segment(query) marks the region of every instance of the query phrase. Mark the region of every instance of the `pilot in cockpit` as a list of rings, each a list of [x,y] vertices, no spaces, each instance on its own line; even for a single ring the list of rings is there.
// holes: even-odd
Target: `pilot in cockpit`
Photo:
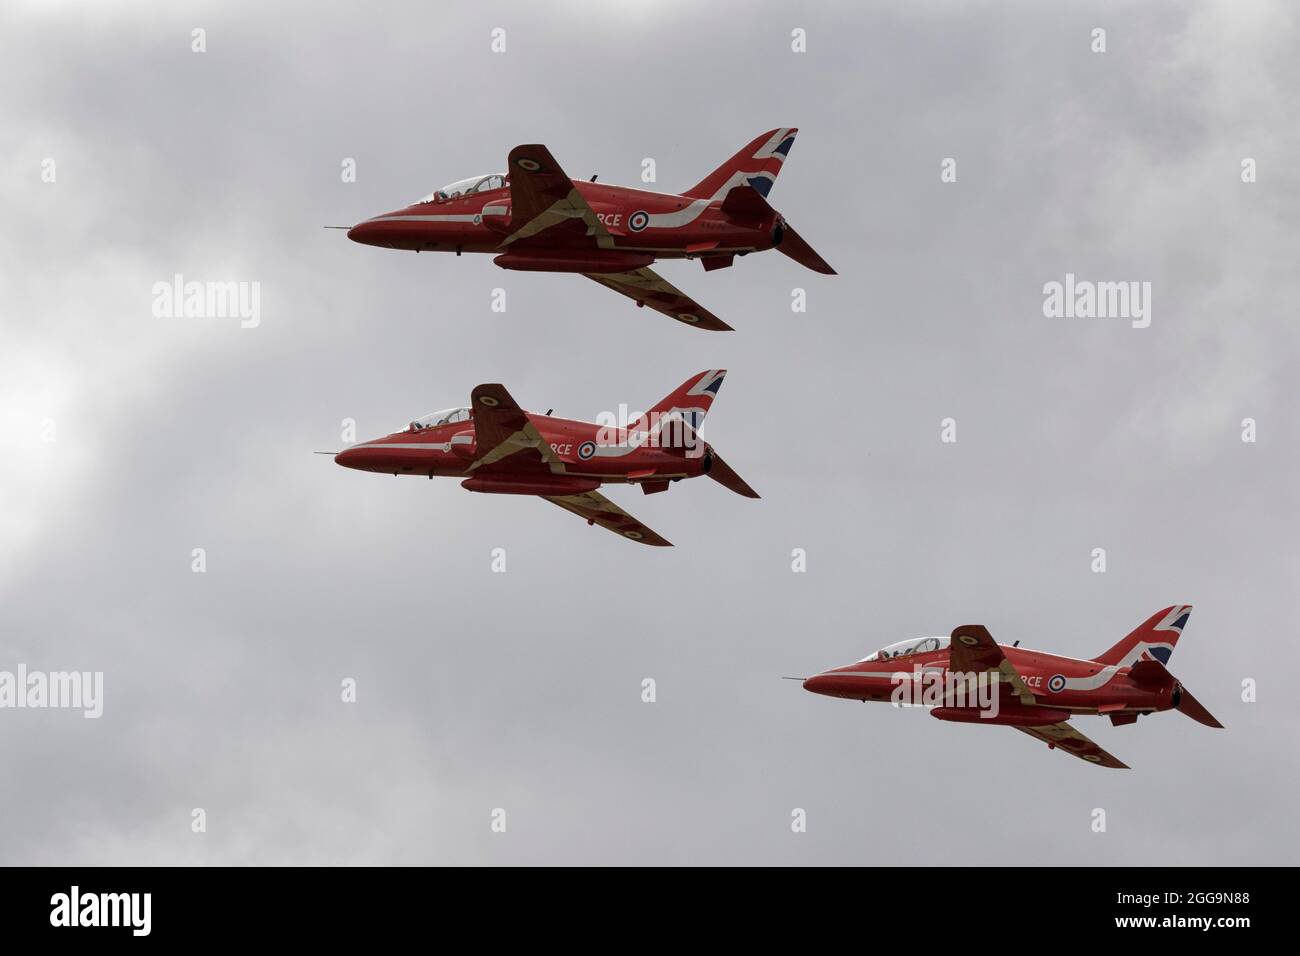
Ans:
[[[406,430],[413,432],[420,431],[449,424],[456,424],[469,421],[471,417],[470,409],[466,407],[459,407],[435,412],[410,422]]]
[[[452,183],[431,192],[417,201],[419,203],[442,202],[477,193],[488,192],[503,188],[508,184],[508,179],[502,174],[491,174],[472,177]]]

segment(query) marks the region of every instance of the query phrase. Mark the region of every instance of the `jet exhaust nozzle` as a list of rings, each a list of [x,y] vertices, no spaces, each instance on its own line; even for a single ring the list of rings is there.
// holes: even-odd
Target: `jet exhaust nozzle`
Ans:
[[[1223,728],[1222,724],[1192,695],[1179,683],[1175,683],[1172,693],[1171,701],[1175,709],[1201,724],[1215,728]]]
[[[1158,706],[1158,710],[1175,709],[1204,725],[1219,729],[1223,726],[1167,669],[1160,661],[1152,659],[1137,662],[1129,669],[1129,677],[1136,686],[1157,692],[1161,701],[1168,700],[1167,706]]]
[[[783,217],[779,217],[774,225],[772,234],[774,247],[784,254],[805,267],[822,274],[833,275],[838,273],[805,241]]]
[[[716,452],[711,446],[706,446],[703,462],[703,471],[707,475],[734,492],[743,496],[756,499],[760,498],[759,494],[750,487]]]

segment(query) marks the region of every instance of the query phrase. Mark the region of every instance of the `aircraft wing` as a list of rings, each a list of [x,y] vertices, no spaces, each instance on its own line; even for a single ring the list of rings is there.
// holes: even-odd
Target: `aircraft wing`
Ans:
[[[510,458],[511,471],[528,470],[529,463],[540,473],[565,473],[564,463],[556,457],[533,423],[502,384],[482,384],[471,392],[478,457],[470,466],[469,471],[484,469],[490,471],[497,462]],[[631,540],[654,546],[672,546],[669,542],[597,492],[543,497],[562,508]]]
[[[575,235],[588,237],[591,248],[610,249],[614,247],[613,238],[544,145],[520,145],[511,150],[508,157],[511,197],[511,233],[500,245],[508,246],[520,240],[525,240],[553,227],[562,226],[571,240]]]
[[[955,629],[951,635],[949,655],[949,670],[961,673],[979,673],[987,671],[998,671],[1002,681],[1008,684],[1022,704],[1035,704],[1035,696],[987,630],[983,625],[965,625]]]
[[[1071,725],[1067,720],[1054,724],[1034,727],[1018,725],[1015,729],[1045,742],[1051,747],[1061,749],[1088,762],[1107,767],[1119,769],[1129,769],[1127,765],[1105,751]]]
[[[587,277],[610,289],[683,323],[698,328],[716,331],[732,331],[731,327],[700,306],[649,268],[642,268],[630,272],[614,273],[585,273]]]
[[[548,500],[593,524],[597,524],[626,538],[653,546],[671,546],[671,543],[641,523],[598,492],[587,492],[581,494],[554,496],[544,496]]]
[[[510,462],[513,471],[522,463],[527,471],[530,463],[536,471],[547,473],[563,473],[566,467],[554,454],[536,427],[502,384],[484,384],[476,387],[471,394],[471,403],[473,410],[477,457],[467,470],[491,469],[492,465],[509,457],[523,456]]]

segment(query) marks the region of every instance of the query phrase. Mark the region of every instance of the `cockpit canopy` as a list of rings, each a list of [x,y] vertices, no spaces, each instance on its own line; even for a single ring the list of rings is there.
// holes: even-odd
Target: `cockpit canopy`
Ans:
[[[452,183],[434,191],[418,200],[419,203],[441,202],[478,193],[482,193],[502,188],[509,182],[503,174],[487,174],[473,177]]]
[[[866,662],[884,660],[946,649],[950,643],[950,636],[933,636],[913,639],[892,644],[875,652],[862,660]]]
[[[470,411],[468,407],[446,409],[432,413],[415,420],[410,423],[407,430],[414,432],[450,424],[455,424],[469,421],[471,417]]]

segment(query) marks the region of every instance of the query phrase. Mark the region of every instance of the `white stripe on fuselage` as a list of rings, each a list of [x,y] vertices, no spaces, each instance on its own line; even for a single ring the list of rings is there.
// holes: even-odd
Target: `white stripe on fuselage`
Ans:
[[[713,201],[709,199],[699,199],[691,202],[688,206],[670,213],[647,214],[647,223],[646,228],[678,228],[696,221]]]
[[[451,447],[451,442],[437,443],[403,443],[380,442],[376,443],[364,443],[351,446],[344,450],[375,449],[389,450],[394,449],[417,450],[434,450],[449,451]]]
[[[1063,690],[1076,690],[1085,691],[1094,690],[1110,682],[1119,670],[1121,666],[1105,666],[1093,674],[1081,677],[1067,677]],[[911,671],[894,670],[889,672],[879,671],[829,671],[825,676],[847,676],[892,679],[898,673],[910,678],[914,675]],[[922,665],[922,671],[946,671],[945,665]],[[1060,657],[1060,660],[1083,665],[1091,664],[1092,662]],[[1036,671],[1040,671],[1047,676],[1052,669],[1039,667]]]
[[[403,215],[379,217],[368,221],[370,222],[466,222],[473,223],[481,220],[481,214],[469,214],[418,215]]]

